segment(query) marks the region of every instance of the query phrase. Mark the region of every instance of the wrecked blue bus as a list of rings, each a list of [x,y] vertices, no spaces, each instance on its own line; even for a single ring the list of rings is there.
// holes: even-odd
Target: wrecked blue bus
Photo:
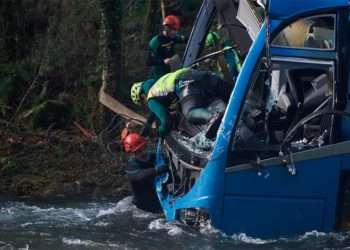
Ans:
[[[215,138],[208,142],[209,148],[199,150],[187,140],[201,129],[194,126],[172,131],[168,137],[158,143],[158,162],[165,161],[169,166],[170,172],[156,178],[157,194],[167,220],[180,220],[195,226],[208,221],[216,228],[229,235],[243,233],[250,236],[266,238],[297,235],[314,230],[325,232],[348,229],[350,224],[350,128],[349,81],[350,35],[349,0],[272,0],[268,1],[242,0],[204,0],[197,17],[183,59],[183,67],[200,67],[203,58],[207,59],[219,53],[208,54],[204,45],[207,33],[213,30],[220,32],[234,43],[242,58],[243,64],[233,88],[230,99]]]

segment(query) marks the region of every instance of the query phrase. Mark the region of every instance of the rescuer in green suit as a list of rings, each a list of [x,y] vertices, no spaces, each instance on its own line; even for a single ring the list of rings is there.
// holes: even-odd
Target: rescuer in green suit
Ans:
[[[219,75],[222,79],[227,78],[225,70],[228,69],[231,75],[231,79],[235,81],[241,69],[241,61],[239,56],[235,49],[231,46],[229,41],[222,41],[219,33],[211,31],[213,32],[209,32],[206,38],[205,44],[207,48],[214,51],[218,51],[223,49],[227,49],[223,52],[223,56],[219,57],[212,61],[211,69]],[[224,79],[228,81],[230,79]]]
[[[139,105],[143,103],[147,105],[152,114],[150,116],[147,120],[146,127],[146,132],[150,126],[156,118],[158,122],[158,136],[164,136],[168,132],[169,126],[168,120],[169,118],[168,108],[171,104],[176,98],[175,90],[175,86],[177,78],[183,77],[187,74],[191,74],[191,70],[188,68],[184,68],[171,73],[165,75],[158,80],[150,79],[146,81],[133,84],[131,91],[131,98],[135,104]]]
[[[149,78],[154,79],[158,79],[165,74],[171,72],[171,64],[174,59],[175,53],[174,44],[179,43],[184,43],[185,41],[184,36],[179,35],[180,24],[180,20],[177,16],[169,15],[164,18],[163,23],[163,29],[160,34],[153,37],[149,43],[149,55],[148,59],[147,64],[150,68]]]
[[[180,101],[182,111],[185,117],[191,122],[197,122],[208,123],[218,108],[222,113],[226,105],[221,103],[227,101],[231,92],[231,87],[215,74],[208,71],[202,71],[189,68],[184,68],[174,72],[166,74],[158,80],[148,80],[144,82],[135,83],[131,89],[131,98],[135,104],[145,103],[154,115],[153,120],[149,119],[146,126],[150,125],[156,117],[158,124],[158,135],[162,137],[166,135],[173,123],[169,121],[170,119],[168,110],[170,105],[176,101]],[[223,101],[220,103],[214,101],[216,108],[212,108],[211,103],[218,98]],[[152,85],[146,93],[143,89],[146,84]]]

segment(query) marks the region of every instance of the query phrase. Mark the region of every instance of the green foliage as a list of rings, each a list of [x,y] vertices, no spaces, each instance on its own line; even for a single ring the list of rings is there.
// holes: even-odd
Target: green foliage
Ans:
[[[24,165],[24,163],[18,160],[17,160],[15,156],[7,157],[0,157],[0,167],[1,175],[8,176],[13,176],[24,173],[26,169],[26,165]]]
[[[97,83],[95,82],[91,82],[90,85],[85,86],[84,91],[80,93],[75,94],[74,97],[73,101],[74,105],[74,119],[78,121],[85,126],[88,127],[91,131],[95,131],[95,129],[98,117],[97,118],[99,108],[99,104],[97,96],[98,90],[96,89],[97,85]]]
[[[20,111],[27,110],[42,104],[45,100],[54,100],[62,93],[68,93],[72,98],[72,118],[82,121],[83,125],[93,128],[98,111],[98,105],[97,96],[101,82],[102,66],[101,21],[100,0],[27,0],[23,1],[1,0],[0,6],[0,116],[11,116],[31,84],[35,83]],[[147,17],[146,9],[149,1],[142,0],[136,1],[122,1],[122,18],[117,22],[121,24],[120,34],[122,38],[120,50],[121,56],[118,60],[118,84],[115,94],[124,102],[128,103],[130,84],[135,81],[146,80],[148,73],[148,69],[146,65],[147,55],[147,46],[149,39],[161,30],[161,14],[159,1],[154,0],[156,10],[149,23],[146,24]],[[177,0],[175,1],[166,1],[166,7],[167,13],[177,12],[182,15],[184,23],[183,33],[189,35],[190,29],[201,0]]]
[[[32,122],[34,128],[47,128],[52,125],[56,128],[63,128],[70,124],[72,117],[72,109],[70,105],[62,101],[58,100],[48,100],[33,108],[33,115]]]
[[[31,65],[24,63],[11,63],[7,64],[0,64],[0,116],[6,117],[9,113],[13,112],[13,108],[17,106],[20,98],[23,94],[25,92],[25,88],[29,85],[29,82],[33,79],[34,71]]]

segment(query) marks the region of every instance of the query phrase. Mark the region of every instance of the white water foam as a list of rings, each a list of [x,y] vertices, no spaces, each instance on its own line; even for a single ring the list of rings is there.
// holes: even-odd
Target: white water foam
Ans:
[[[225,238],[230,238],[236,241],[240,241],[244,243],[256,245],[261,245],[275,243],[282,241],[289,242],[302,242],[308,239],[317,238],[322,238],[326,237],[331,238],[337,241],[344,241],[350,239],[350,232],[346,233],[335,233],[333,232],[329,233],[319,232],[315,230],[309,232],[305,232],[304,234],[299,236],[296,238],[287,238],[269,239],[265,239],[255,238],[248,235],[244,233],[236,234],[229,236],[217,229],[211,225],[210,220],[200,225],[199,229],[200,233],[206,235],[206,236],[219,235]],[[343,249],[350,249],[349,247]]]
[[[30,248],[29,249],[29,244],[25,244],[27,245],[23,248],[18,248],[18,250],[29,250]]]
[[[6,214],[11,215],[15,214],[14,208],[2,208],[0,209],[1,213],[2,214]]]
[[[236,241],[238,241],[249,244],[258,245],[273,243],[277,242],[277,240],[263,240],[259,238],[254,238],[247,235],[243,233],[239,234],[236,234],[229,236],[217,229],[211,225],[210,221],[208,221],[200,225],[199,229],[200,233],[205,235],[208,236],[215,236],[227,238],[230,238]]]
[[[110,244],[107,246],[113,248],[111,249],[115,249],[130,250],[137,250],[140,248],[131,248],[125,245],[115,244]]]
[[[302,242],[306,240],[316,238],[321,238],[319,239],[325,238],[328,240],[334,240],[338,242],[342,242],[350,239],[350,232],[342,232],[344,233],[338,232],[328,232],[330,233],[321,232],[314,230],[313,231],[307,232],[300,236],[295,239],[294,239],[283,238],[279,239],[287,242]],[[347,248],[350,249],[350,247]]]
[[[148,229],[153,230],[166,230],[169,236],[176,236],[180,235],[184,233],[183,229],[173,223],[170,223],[165,220],[166,219],[161,218],[153,221],[149,223]]]
[[[22,223],[20,226],[23,228],[29,227],[30,226],[39,225],[43,225],[47,224],[43,221],[36,221],[34,222],[30,222]]]
[[[118,202],[115,207],[110,208],[106,209],[99,210],[96,216],[96,218],[99,218],[103,216],[119,213],[123,213],[134,210],[136,207],[133,203],[133,198],[132,196],[128,196]]]
[[[325,237],[330,236],[335,238],[339,237],[337,233],[331,233],[327,234],[323,232],[319,232],[315,230],[308,232],[306,232],[302,235],[300,235],[294,238],[288,238],[282,237],[278,239],[279,241],[292,242],[300,242],[304,241],[308,239],[315,238]]]
[[[128,196],[118,202],[114,207],[98,211],[96,218],[99,218],[108,215],[116,214],[121,213],[132,212],[132,216],[135,218],[144,219],[149,218],[153,218],[157,217],[157,215],[149,212],[147,212],[137,208],[133,202],[133,196]]]
[[[28,222],[26,223],[24,223],[20,225],[22,228],[26,228],[25,227],[33,225],[35,223]]]
[[[100,221],[100,222],[95,223],[95,226],[101,227],[105,227],[111,224],[109,223]]]
[[[4,242],[0,241],[0,249],[3,250],[8,250],[9,249],[10,250],[15,249],[14,246],[11,245],[11,244]]]
[[[122,244],[108,243],[101,243],[89,240],[84,240],[72,238],[68,238],[64,237],[62,240],[63,243],[67,245],[75,246],[94,247],[98,247],[104,249],[111,249],[109,248],[116,249],[131,250],[135,250],[138,248],[131,248],[126,245]]]
[[[215,228],[211,225],[210,221],[206,221],[206,222],[200,224],[199,229],[200,233],[206,235],[222,235],[222,232],[219,230]]]
[[[240,241],[244,243],[256,245],[261,245],[273,243],[277,242],[277,240],[263,240],[259,238],[254,238],[247,235],[244,233],[243,233],[236,235],[232,235],[231,238],[235,240]]]
[[[86,221],[90,221],[91,220],[90,218],[86,216],[84,212],[80,210],[75,210],[73,211],[75,215],[76,215],[80,218]]]
[[[243,233],[236,235],[231,236],[232,239],[240,241],[245,243],[259,245],[274,243],[281,242],[281,241],[290,242],[303,242],[308,239],[317,238],[323,238],[327,237],[335,239],[337,241],[343,241],[349,239],[349,234],[333,233],[329,233],[319,232],[315,230],[308,232],[306,232],[302,235],[301,235],[296,238],[287,238],[269,239],[263,240],[259,238],[254,238],[247,235]]]
[[[149,212],[136,208],[132,211],[132,216],[137,219],[145,219],[156,218],[161,216],[161,214],[158,214]]]
[[[90,246],[103,246],[103,244],[95,242],[90,240],[85,240],[77,239],[65,238],[65,236],[62,240],[63,243],[69,245],[73,245]]]
[[[35,206],[23,206],[23,208],[27,209],[32,210],[33,213],[46,213],[58,210],[58,209],[53,207],[47,208],[42,208]],[[63,208],[62,210],[64,210]]]
[[[123,213],[128,211],[132,211],[136,207],[133,203],[133,196],[128,196],[121,200],[117,203],[116,208],[118,212]]]
[[[327,234],[323,232],[319,232],[315,230],[309,232],[307,232],[303,235],[299,237],[299,241],[300,239],[301,241],[306,239],[308,238],[317,237],[315,238],[322,237],[323,237],[327,235]]]

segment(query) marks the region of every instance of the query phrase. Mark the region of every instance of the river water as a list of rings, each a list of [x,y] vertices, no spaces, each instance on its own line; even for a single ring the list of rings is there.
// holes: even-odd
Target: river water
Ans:
[[[107,202],[88,203],[84,202],[59,202],[48,204],[0,201],[0,250],[15,249],[125,249],[159,249],[163,250],[198,249],[204,250],[223,249],[350,249],[350,232],[325,234],[320,232],[309,232],[298,237],[264,240],[253,238],[243,234],[230,236],[225,235],[208,225],[197,230],[178,223],[167,223],[160,214],[153,214],[141,211],[132,204],[132,197],[127,197],[117,203]]]

